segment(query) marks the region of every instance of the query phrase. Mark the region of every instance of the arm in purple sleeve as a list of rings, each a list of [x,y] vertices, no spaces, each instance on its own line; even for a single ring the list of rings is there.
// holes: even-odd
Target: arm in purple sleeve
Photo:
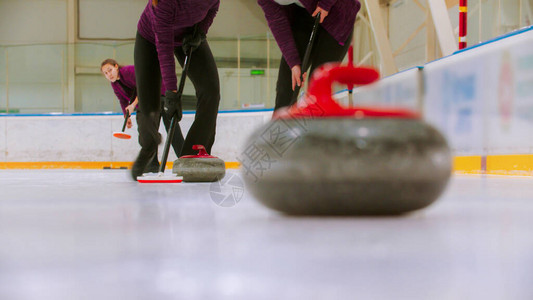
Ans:
[[[129,102],[130,100],[122,94],[116,86],[112,84],[112,89],[113,87],[114,92],[118,99],[122,110],[124,115],[126,115],[126,108],[129,104]]]
[[[120,69],[120,76],[122,81],[128,86],[134,88],[136,85],[135,74],[135,70],[133,65],[128,65],[121,68]]]
[[[214,7],[210,8],[205,18],[200,22],[199,27],[202,31],[206,35],[218,11],[220,3],[220,1],[218,1],[212,6]]]
[[[301,62],[295,43],[287,13],[286,7],[278,4],[270,0],[258,0],[258,4],[262,7],[269,27],[273,34],[284,57],[290,68],[301,64]]]
[[[334,4],[338,1],[336,0],[320,0],[317,6],[318,6],[323,9],[329,12]]]
[[[175,72],[174,49],[174,35],[173,26],[175,21],[176,5],[176,0],[160,0],[157,6],[153,8],[154,17],[153,24],[155,35],[156,46],[160,65],[161,73],[164,84],[168,90],[177,90],[177,80]]]
[[[120,70],[121,77],[121,81],[127,86],[131,88],[133,93],[129,99],[129,104],[133,103],[137,96],[135,70],[133,65],[126,65],[128,66],[123,66]]]

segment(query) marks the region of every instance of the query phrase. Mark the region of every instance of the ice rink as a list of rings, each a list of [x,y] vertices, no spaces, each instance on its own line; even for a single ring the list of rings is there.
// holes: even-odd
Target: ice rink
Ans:
[[[127,170],[1,170],[0,175],[0,299],[10,300],[25,299],[533,299],[533,179],[514,177],[453,176],[445,193],[435,204],[422,211],[400,217],[357,217],[327,218],[286,216],[263,207],[245,190],[238,170],[229,170],[223,183],[140,184],[131,180]]]

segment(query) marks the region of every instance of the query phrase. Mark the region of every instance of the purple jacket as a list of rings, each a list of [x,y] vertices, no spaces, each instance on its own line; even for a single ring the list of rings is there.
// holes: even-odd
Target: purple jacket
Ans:
[[[187,29],[198,23],[200,31],[207,33],[218,11],[220,0],[159,0],[158,5],[154,8],[150,0],[142,14],[138,23],[138,30],[139,34],[150,42],[156,45],[164,85],[170,90],[177,90],[177,81],[176,77],[174,55],[173,51],[175,47],[180,46],[183,36]]]
[[[304,6],[307,11],[312,14],[318,6],[328,11],[328,15],[321,25],[339,44],[344,45],[354,27],[355,19],[361,5],[358,0],[299,0]],[[258,0],[258,3],[262,8],[269,26],[278,44],[285,59],[290,67],[301,64],[301,60],[298,53],[291,30],[291,5],[281,5],[272,0]]]
[[[129,64],[128,66],[119,67],[119,72],[120,84],[118,80],[111,83],[113,89],[115,94],[119,100],[124,116],[126,113],[126,107],[134,101],[137,96],[136,89],[136,82],[134,66]],[[128,88],[133,92],[132,94],[127,91],[122,87],[121,83]],[[165,87],[163,83],[161,89],[161,94],[164,95],[165,91]]]

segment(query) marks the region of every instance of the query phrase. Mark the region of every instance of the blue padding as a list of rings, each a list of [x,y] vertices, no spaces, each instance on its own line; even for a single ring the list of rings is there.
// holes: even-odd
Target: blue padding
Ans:
[[[390,78],[398,75],[405,72],[409,71],[413,69],[423,70],[425,68],[422,66],[415,66],[399,72],[388,76],[380,79],[377,81],[375,82],[378,82],[386,78]],[[338,94],[343,92],[350,91],[347,89],[343,89],[333,94]]]
[[[0,113],[0,117],[41,117],[68,116],[109,116],[118,115],[122,116],[124,114],[120,113],[48,113],[32,114],[28,114]]]
[[[423,70],[425,68],[422,66],[414,66],[416,67],[412,67],[401,71],[391,75],[385,77],[380,79],[381,80],[385,79],[386,78],[392,77],[402,73],[404,73],[413,69]]]
[[[533,26],[529,26],[509,33],[492,39],[484,42],[479,43],[470,47],[469,47],[457,51],[453,53],[456,54],[471,50],[491,43],[517,35],[533,30]]]
[[[0,117],[40,117],[69,116],[122,116],[122,113],[111,112],[109,113],[50,113],[30,114],[0,113]],[[273,108],[266,108],[264,109],[253,109],[231,110],[222,110],[218,113],[236,113],[259,112],[266,112],[273,111]],[[196,111],[184,111],[183,114],[194,114]],[[136,113],[132,114],[135,115]]]
[[[266,108],[264,109],[251,109],[233,110],[222,110],[218,112],[220,113],[237,113],[254,112],[266,112],[273,111],[273,108]],[[195,112],[190,112],[193,113]]]

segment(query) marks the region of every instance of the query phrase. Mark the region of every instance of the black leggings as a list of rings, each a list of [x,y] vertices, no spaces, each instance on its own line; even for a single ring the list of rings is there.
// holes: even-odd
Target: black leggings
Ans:
[[[191,147],[196,144],[204,145],[209,154],[215,139],[216,123],[220,98],[220,90],[218,72],[215,62],[207,41],[204,41],[193,53],[187,75],[195,87],[198,102],[194,121],[185,139],[181,152],[178,156],[197,154]],[[139,130],[139,140],[141,147],[150,150],[159,144],[160,138],[158,133],[159,121],[160,108],[161,75],[156,46],[137,33],[134,51],[134,59],[136,80],[140,111],[143,115],[138,122]],[[175,47],[174,54],[183,68],[185,56],[181,47]]]
[[[179,157],[181,153],[183,147],[184,141],[184,139],[179,123],[177,123],[174,135],[172,139],[172,147],[174,150],[175,154]],[[168,133],[170,129],[171,118],[166,114],[165,114],[163,110],[164,100],[164,96],[161,96],[161,104],[160,102],[161,108],[161,115],[163,122],[165,128],[167,132]]]
[[[322,64],[329,62],[341,62],[345,56],[351,43],[353,31],[342,46],[321,26],[319,25],[310,56],[310,71],[307,76],[308,80],[313,71]],[[293,9],[292,32],[299,55],[302,60],[304,56],[314,23],[314,18],[305,9],[293,4]],[[292,85],[292,72],[284,57],[282,57],[280,65],[276,88],[275,110],[289,105],[293,94]],[[302,68],[302,75],[305,71]]]

